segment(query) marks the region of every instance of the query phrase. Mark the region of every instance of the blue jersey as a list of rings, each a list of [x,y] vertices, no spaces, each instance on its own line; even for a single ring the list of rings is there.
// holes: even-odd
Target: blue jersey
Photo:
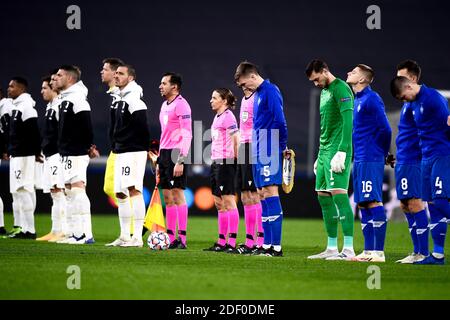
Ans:
[[[254,128],[252,140],[253,157],[268,156],[279,154],[287,147],[287,126],[283,110],[283,99],[280,91],[277,86],[273,85],[269,80],[265,80],[257,89],[254,103],[253,124]],[[278,141],[272,141],[272,137],[278,137]],[[279,150],[272,150],[278,145]]]
[[[414,119],[416,123],[420,140],[420,144],[422,151],[423,160],[428,160],[437,157],[450,155],[450,150],[449,127],[447,123],[449,115],[448,104],[447,100],[436,90],[422,85],[419,92],[414,101],[411,102]]]
[[[380,96],[368,86],[356,94],[354,102],[353,130],[354,162],[383,162],[389,151],[392,132],[385,111],[385,106]]]
[[[414,119],[412,107],[410,102],[405,102],[402,108],[400,113],[400,117],[398,127],[398,134],[396,140],[397,154],[396,158],[398,164],[416,164],[421,162],[422,158],[422,151],[420,146],[420,142],[418,133],[418,129],[416,123]]]

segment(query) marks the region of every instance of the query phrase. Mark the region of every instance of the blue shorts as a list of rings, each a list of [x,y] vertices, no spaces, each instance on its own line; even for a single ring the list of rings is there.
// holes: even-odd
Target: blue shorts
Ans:
[[[353,166],[353,177],[354,199],[355,203],[372,202],[382,202],[382,190],[384,174],[384,162],[355,162]]]
[[[261,159],[257,159],[253,158],[253,164],[252,166],[254,182],[257,188],[261,188],[266,186],[277,185],[282,185],[282,175],[283,155],[279,154],[277,158],[270,157],[270,159],[265,159],[264,163],[262,163]]]
[[[423,183],[422,188],[422,196],[424,201],[430,201],[434,199],[442,198],[446,199],[450,198],[450,156],[441,156],[435,158],[431,160],[422,160],[422,179]]]
[[[396,187],[397,197],[399,200],[412,199],[412,198],[421,199],[422,197],[422,183],[421,166],[420,162],[415,164],[396,164],[395,169]]]

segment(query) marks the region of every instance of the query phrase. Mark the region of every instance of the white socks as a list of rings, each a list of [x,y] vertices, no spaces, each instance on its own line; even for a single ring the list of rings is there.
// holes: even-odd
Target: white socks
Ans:
[[[52,201],[53,199],[53,204],[51,209],[52,227],[52,233],[58,233],[63,231],[63,221],[65,217],[64,213],[66,209],[66,200],[63,192],[58,192],[54,193],[51,193]]]
[[[22,189],[15,193],[13,195],[14,202],[18,201],[21,220],[22,226],[22,232],[36,233],[35,229],[34,220],[34,214],[35,206],[33,202],[33,193],[35,195],[35,191],[31,192]]]
[[[87,239],[91,239],[93,237],[92,230],[90,203],[89,199],[84,188],[73,187],[71,190],[74,197],[75,215],[78,216],[79,222],[79,227],[81,231],[81,235],[80,236],[84,233]],[[79,237],[77,234],[75,236]]]
[[[4,207],[3,202],[1,196],[0,198],[0,227],[4,227]]]
[[[132,204],[134,215],[134,229],[133,238],[139,239],[142,240],[142,233],[145,216],[145,204],[144,199],[142,194],[137,195],[130,198]]]
[[[122,199],[118,198],[118,211],[120,226],[120,237],[124,239],[130,239],[131,219],[132,215],[131,208],[131,204],[128,197],[124,199]]]

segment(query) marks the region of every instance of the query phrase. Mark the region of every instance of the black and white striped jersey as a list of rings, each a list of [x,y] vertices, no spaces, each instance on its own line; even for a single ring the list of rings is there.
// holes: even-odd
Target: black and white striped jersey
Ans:
[[[13,104],[12,103],[12,99],[8,98],[4,98],[0,100],[0,155],[7,152],[9,137],[9,125],[11,112]]]
[[[119,88],[114,86],[109,89],[106,93],[110,96],[111,100],[110,107],[110,121],[108,133],[110,141],[111,146],[111,150],[114,150],[114,133],[115,115],[117,107],[116,101],[120,100],[120,90]]]

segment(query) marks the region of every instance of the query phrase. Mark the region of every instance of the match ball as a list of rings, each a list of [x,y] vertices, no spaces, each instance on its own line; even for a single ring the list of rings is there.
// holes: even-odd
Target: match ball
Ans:
[[[153,250],[167,250],[170,244],[170,240],[168,234],[164,232],[159,231],[161,232],[153,231],[148,238],[147,242],[150,249]]]

